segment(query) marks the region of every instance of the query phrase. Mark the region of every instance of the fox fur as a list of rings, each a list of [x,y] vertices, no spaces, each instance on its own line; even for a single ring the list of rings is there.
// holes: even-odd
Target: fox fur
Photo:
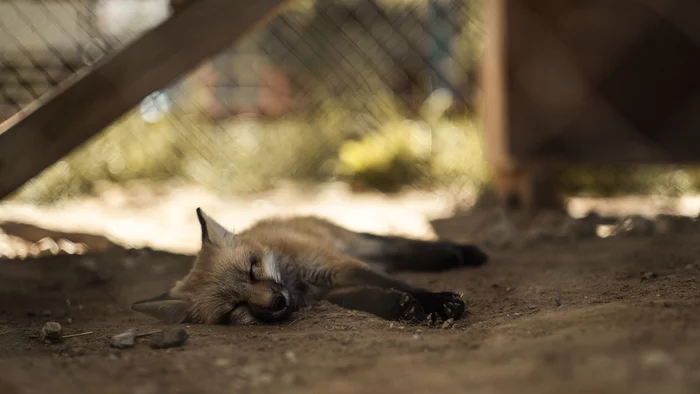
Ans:
[[[168,323],[223,324],[248,324],[281,322],[289,318],[292,313],[319,300],[325,300],[345,308],[368,312],[389,320],[420,321],[427,319],[459,319],[466,313],[465,303],[459,295],[451,292],[434,292],[411,286],[390,274],[399,271],[440,271],[460,267],[476,267],[487,263],[488,256],[476,246],[442,241],[429,241],[354,232],[317,217],[272,218],[260,221],[236,235],[197,208],[202,237],[201,248],[189,273],[166,293],[132,304],[132,309]]]

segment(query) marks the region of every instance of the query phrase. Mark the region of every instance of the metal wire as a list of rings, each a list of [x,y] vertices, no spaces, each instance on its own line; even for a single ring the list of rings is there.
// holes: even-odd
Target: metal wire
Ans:
[[[125,182],[137,179],[159,182],[175,180],[203,183],[230,194],[266,190],[282,179],[323,181],[345,179],[354,184],[393,190],[393,183],[413,187],[440,187],[451,184],[456,190],[480,182],[481,158],[478,153],[460,163],[452,160],[439,169],[431,164],[439,147],[478,146],[472,114],[458,109],[473,106],[475,85],[471,77],[476,74],[482,33],[480,0],[342,1],[296,1],[278,17],[235,44],[174,85],[154,93],[92,141],[52,167],[21,190],[15,197],[44,203],[89,192],[102,182]],[[6,119],[80,69],[121,48],[170,15],[169,0],[0,0],[0,120]],[[440,100],[452,101],[459,120],[438,122],[445,110]]]

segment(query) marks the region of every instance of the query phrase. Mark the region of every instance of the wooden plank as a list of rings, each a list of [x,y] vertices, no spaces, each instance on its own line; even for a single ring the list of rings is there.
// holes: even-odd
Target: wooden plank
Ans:
[[[648,0],[591,0],[584,2],[557,0],[492,0],[487,3],[488,42],[484,64],[485,126],[486,158],[494,174],[494,188],[503,203],[527,208],[556,207],[556,195],[552,180],[561,164],[700,163],[700,72],[700,25],[694,22],[700,17],[700,3],[696,0],[678,0],[670,4]]]
[[[488,40],[485,50],[483,72],[484,120],[485,157],[489,165],[494,168],[511,168],[515,166],[514,160],[509,154],[507,135],[509,129],[506,84],[506,67],[507,63],[506,42],[507,36],[505,28],[507,0],[493,0],[486,2],[486,28]]]
[[[141,100],[154,91],[164,88],[195,68],[204,60],[218,53],[247,32],[275,15],[289,0],[199,0],[191,3],[183,10],[139,38],[119,52],[102,60],[96,65],[68,80],[58,89],[0,125],[0,199],[7,196],[36,175],[108,126],[116,119],[137,105]]]
[[[504,77],[497,87],[493,82],[488,87],[503,96],[491,111],[505,117],[491,138],[500,157],[507,157],[510,162],[527,163],[600,164],[613,163],[700,163],[700,76],[700,25],[694,22],[700,18],[700,3],[696,0],[679,0],[669,3],[646,0],[593,0],[582,2],[555,0],[499,0],[501,9],[502,53],[496,72]]]
[[[488,41],[484,58],[483,84],[485,104],[484,109],[484,126],[485,158],[493,173],[494,191],[499,200],[507,207],[512,209],[529,208],[537,204],[534,200],[533,173],[526,163],[519,162],[517,157],[512,154],[511,143],[512,139],[509,112],[508,70],[509,56],[508,47],[507,12],[509,11],[508,0],[491,0],[486,3],[486,25]]]

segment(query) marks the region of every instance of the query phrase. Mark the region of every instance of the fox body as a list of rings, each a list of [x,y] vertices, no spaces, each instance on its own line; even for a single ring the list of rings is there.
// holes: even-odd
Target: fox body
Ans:
[[[438,271],[459,267],[480,266],[487,261],[487,255],[475,246],[442,241],[427,241],[354,232],[317,217],[274,218],[258,222],[245,231],[234,234],[198,208],[197,213],[201,228],[202,245],[191,271],[164,294],[134,303],[132,309],[169,323],[230,324],[272,323],[285,320],[298,309],[323,299],[346,308],[368,312],[390,320],[421,321],[429,318],[460,319],[465,313],[465,304],[459,295],[449,292],[435,292],[413,287],[390,275],[397,271]]]

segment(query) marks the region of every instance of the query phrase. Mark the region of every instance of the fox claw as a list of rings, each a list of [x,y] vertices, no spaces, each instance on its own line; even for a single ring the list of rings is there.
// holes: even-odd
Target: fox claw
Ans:
[[[461,318],[465,314],[466,306],[464,302],[458,294],[447,292],[435,293],[427,292],[420,295],[419,299],[423,308],[428,314],[429,320],[443,320],[452,319],[456,320]]]
[[[405,321],[409,321],[418,320],[419,316],[423,314],[423,308],[418,300],[414,297],[408,294],[403,294],[399,302],[399,305],[401,309],[401,315],[399,320]]]

